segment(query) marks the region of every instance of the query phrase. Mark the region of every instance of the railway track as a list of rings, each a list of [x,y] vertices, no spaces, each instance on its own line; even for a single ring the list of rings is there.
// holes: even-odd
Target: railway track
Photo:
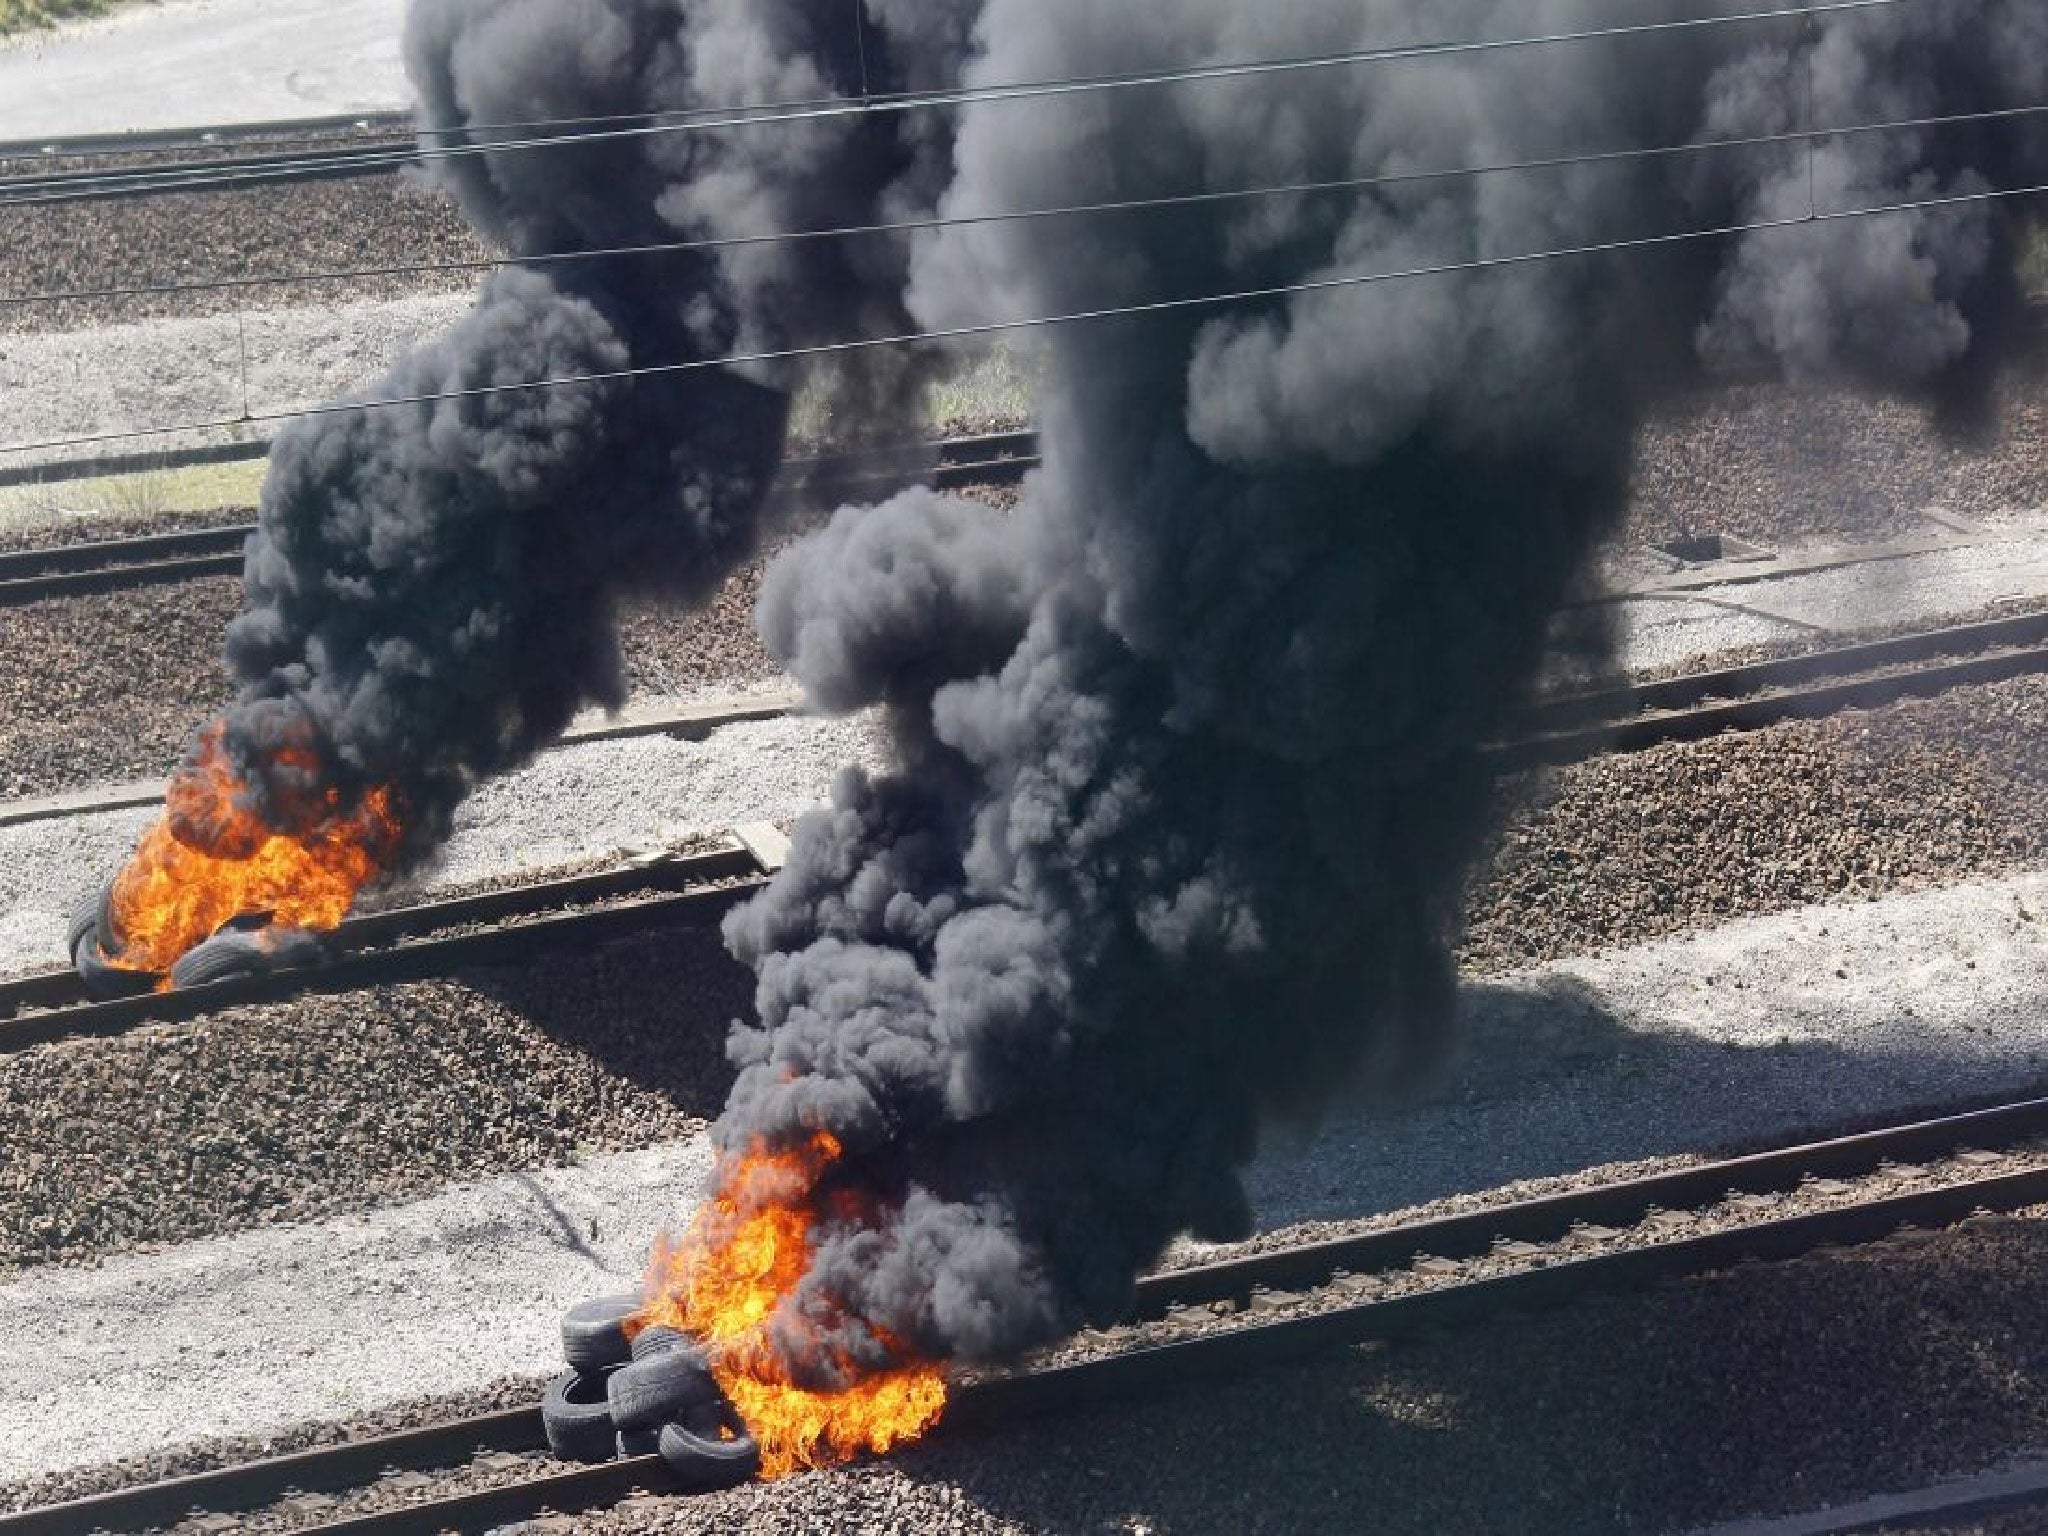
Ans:
[[[1751,1262],[1766,1262],[2048,1202],[2048,1101],[2038,1099],[1704,1164],[1677,1171],[1145,1277],[1126,1322],[1014,1371],[959,1376],[942,1434],[1162,1394],[1327,1356],[1334,1351],[1653,1285]],[[545,1459],[538,1409],[516,1409],[234,1466],[0,1517],[0,1536],[55,1536],[90,1530],[135,1531],[170,1525],[199,1511],[225,1517],[270,1507],[284,1498],[364,1489],[392,1470],[440,1474],[458,1487],[396,1507],[365,1509],[300,1529],[381,1536],[484,1530],[549,1512],[568,1514],[607,1506],[635,1491],[669,1487],[658,1457],[566,1471]]]
[[[322,964],[145,996],[94,1002],[68,968],[0,983],[0,1056],[62,1039],[120,1034],[146,1024],[176,1023],[237,1004],[272,1002],[310,993],[345,991],[445,974],[462,967],[522,961],[537,953],[583,948],[654,930],[711,924],[764,883],[776,862],[762,838],[730,839],[707,851],[658,857],[633,867],[350,917],[330,938],[332,958]]]
[[[1751,731],[1792,720],[1818,718],[1845,710],[1874,708],[1959,687],[2048,672],[2048,613],[2036,613],[1927,631],[1649,683],[1544,701],[1525,717],[1522,734],[1489,750],[1494,770],[1507,773],[1703,738],[1725,731]],[[146,807],[160,799],[161,785],[151,782],[0,804],[0,827]],[[699,709],[670,713],[659,710],[567,734],[564,746],[630,736],[703,732],[736,718],[761,719],[788,712],[798,705],[794,697],[732,713]],[[1022,455],[1006,465],[1029,466]]]
[[[192,531],[0,553],[0,607],[242,573],[244,546],[256,525],[245,523]],[[953,438],[907,450],[882,449],[792,461],[778,496],[783,500],[851,496],[894,488],[929,475],[939,489],[1014,482],[1039,463],[1035,433],[1020,431]]]
[[[413,123],[409,112],[373,112],[166,129],[58,136],[0,141],[0,166],[21,160],[30,162],[216,152],[245,144],[304,141],[353,132],[411,133]]]
[[[89,136],[63,140],[0,142],[0,204],[127,198],[214,187],[232,191],[287,182],[392,173],[417,159],[411,115],[399,113],[191,130],[177,133]]]
[[[1490,750],[1490,761],[1500,773],[1579,761],[1597,754],[1622,754],[1733,731],[1753,731],[1793,720],[1818,718],[1847,710],[1875,708],[1951,690],[2048,672],[2048,613],[2029,614],[1941,628],[1653,682],[1546,700],[1525,717],[1523,734]]]
[[[146,1024],[182,1022],[227,1006],[383,985],[596,944],[668,926],[714,922],[772,874],[771,863],[734,844],[700,855],[665,857],[631,868],[349,918],[330,939],[333,958],[324,964],[168,993],[95,1003],[70,968],[0,982],[0,1056],[67,1038],[117,1035]],[[1495,769],[1508,772],[1738,731],[2048,670],[2048,614],[2030,614],[1550,702],[1537,713],[1531,735],[1492,749]],[[651,735],[707,737],[726,725],[779,718],[800,708],[800,698],[785,694],[740,703],[633,714],[570,734],[564,745]],[[161,796],[160,785],[146,784],[107,794],[0,808],[0,825],[151,805]]]

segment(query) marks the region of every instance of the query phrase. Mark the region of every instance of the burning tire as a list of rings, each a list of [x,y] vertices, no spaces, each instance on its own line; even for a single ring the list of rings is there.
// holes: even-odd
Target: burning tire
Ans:
[[[67,926],[67,941],[73,965],[90,996],[101,1001],[140,995],[152,991],[161,978],[152,973],[119,967],[111,959],[123,947],[114,923],[112,904],[114,882],[111,877],[77,903]]]
[[[90,933],[96,934],[102,924],[110,902],[111,881],[80,897],[72,910],[66,933],[66,952],[75,951],[81,938]]]
[[[633,1341],[633,1362],[611,1373],[608,1384],[608,1397],[612,1421],[620,1431],[649,1429],[710,1410],[724,1401],[703,1354],[679,1334],[667,1329],[648,1329]]]
[[[569,1366],[581,1372],[597,1372],[625,1364],[633,1357],[623,1324],[641,1306],[638,1294],[620,1294],[593,1299],[571,1307],[562,1317],[561,1330],[564,1359]]]
[[[760,1447],[729,1403],[720,1398],[715,1414],[688,1422],[670,1422],[660,1431],[659,1455],[675,1475],[691,1491],[711,1491],[737,1486],[755,1477],[761,1466]]]
[[[153,990],[159,979],[156,975],[114,965],[112,958],[122,947],[113,921],[112,896],[114,883],[111,877],[93,891],[82,897],[74,908],[67,929],[67,941],[72,963],[89,995],[102,1001],[141,995]]]
[[[612,1460],[618,1448],[617,1433],[608,1407],[606,1376],[578,1373],[568,1374],[551,1383],[543,1398],[541,1413],[546,1441],[555,1455],[563,1460],[582,1463],[600,1463]]]
[[[184,989],[313,964],[325,958],[325,947],[317,937],[304,929],[269,927],[252,932],[230,929],[222,932],[180,957],[169,973],[173,988]]]
[[[704,1353],[684,1334],[666,1327],[642,1329],[627,1345],[624,1326],[641,1305],[636,1295],[611,1295],[569,1308],[561,1323],[564,1355],[578,1369],[549,1385],[541,1412],[548,1445],[561,1460],[592,1463],[658,1455],[686,1491],[704,1492],[735,1486],[757,1476],[761,1463],[759,1446],[713,1377]]]
[[[120,967],[113,964],[102,947],[96,931],[90,928],[77,939],[72,951],[73,964],[87,992],[94,998],[103,1001],[146,994],[154,989],[160,978],[153,974]]]

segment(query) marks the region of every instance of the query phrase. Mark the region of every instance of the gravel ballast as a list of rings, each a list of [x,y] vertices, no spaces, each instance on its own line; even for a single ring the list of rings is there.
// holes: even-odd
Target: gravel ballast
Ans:
[[[16,660],[0,678],[0,798],[16,798],[164,774],[175,766],[194,730],[232,703],[235,691],[220,656],[225,630],[242,606],[239,578],[224,577],[0,608],[0,653]],[[762,567],[757,561],[740,572],[705,609],[687,612],[650,598],[623,604],[619,629],[632,700],[728,693],[776,681],[782,672],[760,646],[751,621]]]
[[[722,1105],[729,1074],[722,1055],[726,1024],[750,1006],[750,978],[724,955],[715,930],[638,937],[581,958],[553,958],[527,967],[229,1011],[188,1027],[148,1029],[116,1040],[59,1044],[0,1061],[0,1268],[81,1259],[428,1194],[450,1181],[565,1163],[584,1151],[647,1146],[691,1133]]]
[[[11,338],[162,320],[286,309],[312,309],[430,294],[465,295],[480,281],[492,256],[449,197],[411,175],[384,173],[245,188],[47,202],[8,210],[9,228],[19,234],[0,247],[0,293],[10,297],[123,291],[120,297],[60,299],[0,306],[0,348]],[[298,282],[244,282],[297,275],[423,267],[449,268]],[[404,141],[374,143],[365,154],[385,154]],[[223,279],[237,284],[219,289],[202,286]],[[65,164],[62,175],[87,173]],[[182,292],[133,292],[170,287]]]
[[[1468,970],[1483,973],[1819,902],[1842,901],[2039,864],[2048,856],[2048,678],[2023,678],[1888,707],[1598,759],[1562,768],[1534,790],[1539,798],[1508,818],[1495,858],[1473,892],[1463,960]]]
[[[1621,542],[1641,547],[1686,534],[1720,534],[1770,546],[1839,537],[1880,538],[1926,528],[1918,513],[1930,505],[1974,520],[1994,519],[2013,509],[2048,506],[2048,368],[2039,356],[2020,361],[1997,385],[1998,427],[1981,439],[1943,435],[1926,407],[1850,391],[1772,381],[1721,386],[1663,411],[1638,444],[1635,493]]]

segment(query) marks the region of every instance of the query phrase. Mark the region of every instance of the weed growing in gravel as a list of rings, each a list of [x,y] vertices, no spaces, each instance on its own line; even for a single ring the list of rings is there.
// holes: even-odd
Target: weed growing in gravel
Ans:
[[[0,36],[53,24],[61,20],[101,14],[114,8],[121,0],[0,0]]]

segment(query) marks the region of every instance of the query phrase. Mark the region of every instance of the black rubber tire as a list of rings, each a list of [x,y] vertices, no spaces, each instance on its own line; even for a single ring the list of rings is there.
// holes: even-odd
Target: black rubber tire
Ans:
[[[108,882],[82,895],[71,911],[66,932],[66,952],[75,951],[81,938],[99,928],[104,900],[112,885]]]
[[[95,933],[88,931],[80,936],[72,951],[74,967],[89,995],[101,1001],[144,995],[154,990],[160,978],[155,974],[116,967],[109,962],[101,948]]]
[[[637,1360],[676,1347],[690,1347],[686,1336],[678,1330],[664,1326],[655,1326],[641,1330],[634,1338],[630,1346],[630,1359]]]
[[[571,1372],[551,1382],[544,1395],[541,1410],[545,1436],[550,1449],[561,1460],[592,1465],[613,1460],[617,1450],[616,1432],[608,1408],[606,1376]]]
[[[325,957],[325,948],[318,938],[303,929],[270,929],[261,934],[225,930],[181,956],[169,973],[174,988],[186,989],[318,963]]]
[[[661,1427],[616,1431],[617,1454],[622,1458],[629,1459],[658,1454],[660,1449]]]
[[[644,1356],[610,1374],[608,1386],[609,1405],[614,1426],[621,1431],[654,1427],[724,1400],[702,1353],[681,1340]]]
[[[96,932],[102,950],[110,955],[125,946],[125,940],[118,930],[114,917],[114,894],[116,877],[109,877],[102,883],[96,913]]]
[[[578,1371],[597,1371],[627,1363],[633,1356],[623,1326],[625,1321],[642,1305],[637,1293],[608,1295],[576,1304],[563,1315],[560,1327],[565,1363]]]
[[[223,933],[209,939],[190,950],[175,962],[170,974],[174,988],[183,989],[208,985],[245,976],[266,973],[271,967],[270,953],[253,936],[241,933]]]
[[[759,1444],[738,1418],[737,1413],[721,1400],[719,1420],[732,1432],[732,1439],[720,1438],[714,1428],[709,1434],[682,1423],[670,1422],[661,1430],[658,1449],[665,1463],[688,1490],[708,1492],[737,1486],[757,1476],[761,1463]]]

